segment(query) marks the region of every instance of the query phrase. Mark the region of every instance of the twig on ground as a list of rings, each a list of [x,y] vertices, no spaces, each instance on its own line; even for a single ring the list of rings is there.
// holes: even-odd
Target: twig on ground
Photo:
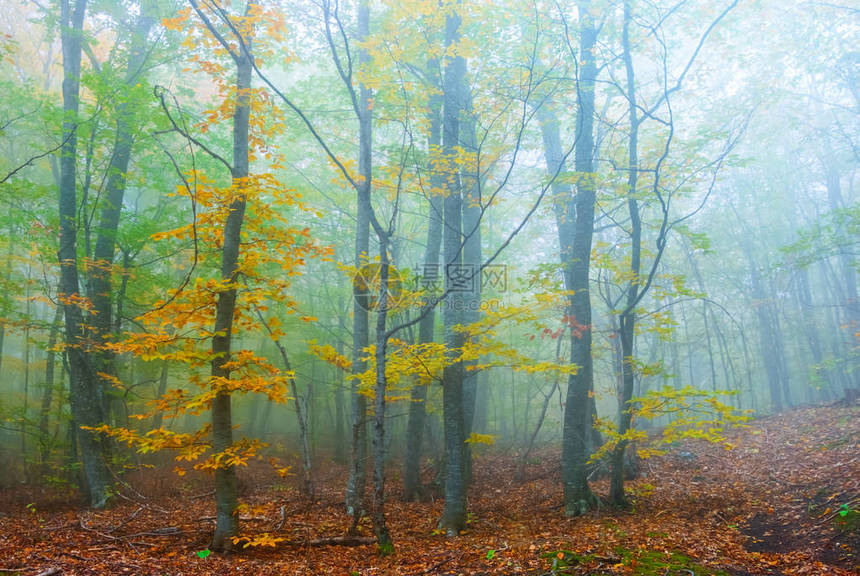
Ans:
[[[310,540],[304,543],[306,546],[360,546],[372,544],[376,542],[376,537],[344,536],[335,536],[337,537],[319,538]]]
[[[432,572],[434,572],[444,565],[456,559],[458,563],[462,558],[463,554],[461,554],[455,558],[453,555],[427,568],[423,572],[423,574],[429,574]]]
[[[279,522],[275,525],[274,530],[277,531],[281,530],[285,522],[285,507],[283,504],[280,508],[280,518]]]
[[[114,532],[125,525],[132,520],[143,510],[144,506],[141,505],[129,516],[124,519],[114,526],[110,527],[106,532],[110,533]]]
[[[133,541],[126,538],[111,535],[87,526],[82,516],[80,519],[80,526],[83,530],[91,532],[109,540],[122,542],[133,548],[135,545],[146,546],[155,546],[154,544],[146,542]]]
[[[194,500],[212,496],[215,494],[215,490],[212,490],[207,492],[189,497],[189,500]]]

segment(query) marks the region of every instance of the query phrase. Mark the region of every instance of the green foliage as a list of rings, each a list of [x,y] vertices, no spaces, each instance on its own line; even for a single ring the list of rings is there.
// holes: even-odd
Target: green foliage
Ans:
[[[843,503],[840,508],[836,517],[835,518],[835,522],[838,528],[843,531],[857,531],[860,526],[860,511],[856,507],[856,501],[851,503]]]
[[[807,267],[812,264],[840,253],[847,246],[854,245],[860,234],[860,201],[844,207],[827,213],[812,225],[799,231],[797,240],[780,248],[783,256],[785,266]]]

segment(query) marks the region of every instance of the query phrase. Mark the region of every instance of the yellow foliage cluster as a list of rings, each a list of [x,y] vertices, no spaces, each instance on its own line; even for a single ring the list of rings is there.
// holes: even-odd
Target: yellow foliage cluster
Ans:
[[[612,422],[601,420],[597,423],[607,440],[591,457],[591,461],[598,461],[614,450],[621,443],[636,443],[638,456],[645,458],[664,453],[671,444],[684,439],[697,439],[716,444],[722,444],[727,450],[733,447],[727,440],[723,432],[730,426],[741,426],[749,420],[748,411],[741,412],[719,400],[720,396],[733,395],[734,392],[700,390],[688,385],[681,388],[666,386],[658,390],[651,390],[642,396],[631,400],[628,408],[633,418],[630,429],[620,435]],[[653,420],[661,416],[670,416],[670,421],[657,436],[650,437],[645,430],[635,428],[637,420]]]

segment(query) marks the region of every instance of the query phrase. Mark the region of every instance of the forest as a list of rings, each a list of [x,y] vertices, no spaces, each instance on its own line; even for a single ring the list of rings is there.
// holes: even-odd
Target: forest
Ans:
[[[857,188],[860,117],[860,8],[841,0],[0,0],[0,576],[155,574],[723,576],[852,575],[860,569],[860,199]]]

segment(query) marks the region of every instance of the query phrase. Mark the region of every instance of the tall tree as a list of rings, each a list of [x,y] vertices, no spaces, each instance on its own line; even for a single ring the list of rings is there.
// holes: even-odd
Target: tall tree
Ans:
[[[443,204],[444,225],[442,241],[445,289],[448,295],[443,312],[446,349],[450,357],[444,369],[442,378],[443,394],[443,412],[445,447],[445,505],[439,526],[450,535],[457,535],[466,526],[466,472],[465,468],[466,446],[463,387],[464,373],[463,363],[457,357],[465,342],[464,334],[456,328],[463,324],[464,293],[462,285],[463,281],[462,224],[462,195],[460,172],[456,169],[447,171]],[[460,41],[462,17],[459,12],[460,2],[455,2],[446,14],[445,35],[446,56],[443,73],[443,110],[442,133],[443,153],[450,166],[456,166],[455,158],[461,145],[460,138],[461,115],[464,109],[466,60],[454,49]]]
[[[583,514],[597,502],[587,482],[586,462],[589,456],[586,439],[592,424],[590,420],[589,397],[593,389],[592,336],[592,316],[589,279],[590,261],[595,214],[594,140],[595,90],[598,71],[595,51],[598,35],[590,0],[579,0],[577,4],[579,19],[579,32],[576,127],[575,134],[575,168],[577,175],[574,224],[571,231],[568,225],[559,227],[559,234],[572,232],[573,238],[559,238],[563,253],[569,250],[570,258],[565,264],[566,287],[569,293],[566,320],[570,327],[570,363],[577,366],[577,371],[569,376],[564,413],[562,457],[562,477],[565,513],[569,515]]]
[[[249,141],[251,106],[252,60],[252,34],[238,34],[241,48],[237,48],[224,38],[206,10],[195,0],[190,1],[198,16],[234,62],[236,71],[232,137],[232,163],[230,170],[235,191],[223,229],[220,268],[221,284],[217,296],[212,342],[211,376],[213,380],[229,380],[231,372],[231,347],[236,303],[242,228],[246,205],[245,189],[248,185],[249,167]],[[215,470],[216,526],[212,542],[213,550],[232,551],[234,537],[238,535],[239,525],[237,479],[234,465],[222,463]],[[219,389],[212,402],[211,409],[213,447],[216,452],[224,453],[233,446],[232,396],[228,388]],[[230,17],[217,7],[216,18],[224,19],[234,32],[237,25],[230,24]],[[253,12],[256,2],[252,0],[246,5],[245,17]]]
[[[434,341],[435,314],[434,294],[430,293],[434,288],[439,266],[439,256],[443,233],[442,222],[443,198],[438,192],[444,185],[445,177],[440,170],[434,168],[434,159],[441,149],[442,139],[441,119],[442,99],[437,93],[430,97],[428,109],[429,122],[428,147],[430,159],[428,163],[429,180],[425,193],[428,199],[428,226],[423,260],[424,268],[425,288],[428,292],[419,325],[418,344],[426,344]],[[411,390],[406,437],[406,451],[403,476],[404,498],[408,500],[416,499],[421,491],[420,465],[426,416],[427,384],[418,382]],[[431,78],[438,79],[440,73],[438,61],[434,59],[427,66]]]
[[[626,86],[622,91],[628,103],[627,112],[628,121],[626,202],[628,211],[631,246],[631,256],[627,282],[621,299],[618,332],[621,356],[621,387],[618,400],[618,441],[613,450],[611,460],[610,502],[621,507],[627,504],[624,494],[624,457],[628,442],[626,435],[631,427],[634,408],[631,404],[635,385],[635,351],[637,307],[652,287],[658,267],[665,252],[668,231],[687,216],[670,223],[671,191],[663,191],[664,172],[675,130],[670,98],[671,94],[678,91],[709,35],[717,25],[737,4],[737,0],[730,3],[709,25],[699,40],[696,48],[675,82],[670,88],[667,80],[663,80],[663,90],[649,108],[641,112],[638,100],[635,69],[631,45],[630,28],[634,20],[631,0],[623,2],[622,42],[622,58],[625,70]],[[645,274],[642,274],[642,220],[638,191],[640,167],[639,150],[640,129],[644,121],[652,119],[657,110],[665,105],[668,111],[665,123],[669,129],[651,172],[650,193],[659,203],[659,221],[653,259]],[[711,187],[705,197],[707,201],[721,163],[734,144],[731,140],[716,161]],[[713,356],[708,346],[712,374],[714,369]],[[710,337],[705,316],[706,337]],[[665,49],[663,55],[664,67],[667,57]]]
[[[99,426],[105,420],[98,376],[86,340],[86,330],[82,309],[84,299],[80,293],[77,251],[78,209],[77,192],[77,137],[84,16],[86,11],[86,0],[60,0],[61,39],[63,54],[63,145],[61,149],[59,193],[60,232],[58,254],[60,269],[59,299],[64,308],[66,353],[68,358],[70,377],[70,398],[73,418],[78,427],[77,437],[87,488],[89,504],[96,508],[104,507],[107,501],[110,476],[105,462],[102,441],[95,432],[82,428]]]
[[[350,468],[346,494],[346,507],[353,517],[354,527],[365,512],[366,463],[367,459],[367,398],[359,392],[356,376],[366,370],[365,351],[370,342],[370,326],[369,313],[366,306],[368,294],[361,292],[367,288],[360,283],[354,283],[353,314],[353,351],[351,401],[351,422],[352,426]],[[354,108],[359,124],[359,144],[358,148],[359,176],[355,188],[357,198],[354,263],[356,270],[361,270],[363,265],[367,264],[370,254],[370,243],[371,195],[373,172],[373,157],[372,136],[373,118],[371,104],[371,91],[365,83],[360,83],[357,96],[351,78],[342,73],[342,77],[354,100]],[[370,33],[370,10],[366,0],[362,0],[359,5],[357,42],[361,42],[367,39]],[[327,32],[333,56],[337,61],[337,54],[329,28],[330,0],[324,0]],[[366,48],[359,48],[358,66],[367,66],[371,60]]]
[[[98,373],[114,376],[113,354],[103,346],[114,327],[112,277],[117,235],[126,187],[128,171],[136,132],[138,128],[136,120],[139,116],[139,108],[131,99],[136,87],[141,87],[141,77],[147,54],[147,36],[155,21],[151,5],[145,1],[129,37],[128,54],[124,81],[126,93],[122,95],[116,111],[115,143],[107,169],[106,181],[101,199],[101,209],[96,231],[96,242],[91,265],[87,267],[89,274],[87,292],[92,303],[92,312],[89,323],[95,345],[94,360]],[[103,411],[107,418],[110,413],[110,382],[99,376],[99,385],[102,389]]]

